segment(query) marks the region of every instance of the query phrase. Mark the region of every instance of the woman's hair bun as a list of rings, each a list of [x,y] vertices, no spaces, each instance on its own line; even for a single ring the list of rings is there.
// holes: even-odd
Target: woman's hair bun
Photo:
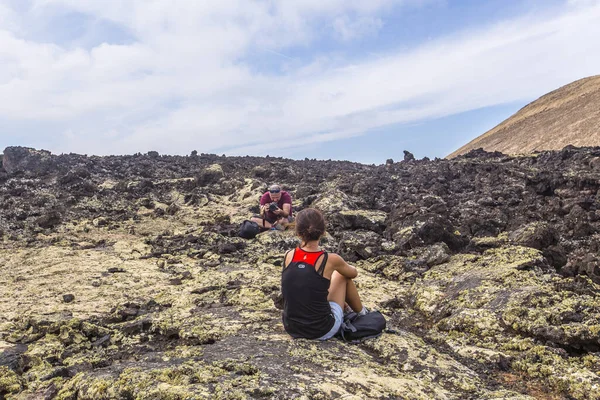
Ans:
[[[319,239],[325,232],[325,223],[324,218],[320,211],[312,208],[308,208],[299,212],[296,217],[296,231],[299,237],[305,242]]]

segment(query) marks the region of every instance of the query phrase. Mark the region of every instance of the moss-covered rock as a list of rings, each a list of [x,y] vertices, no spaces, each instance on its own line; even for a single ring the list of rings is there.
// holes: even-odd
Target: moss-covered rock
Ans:
[[[22,380],[15,372],[4,366],[0,366],[0,396],[3,396],[20,392],[22,389]]]

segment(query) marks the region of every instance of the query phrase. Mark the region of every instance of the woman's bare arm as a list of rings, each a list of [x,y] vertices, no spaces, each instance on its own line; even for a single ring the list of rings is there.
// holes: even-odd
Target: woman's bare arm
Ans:
[[[332,263],[334,270],[339,272],[342,275],[348,278],[353,279],[358,276],[358,272],[356,268],[346,263],[344,259],[336,254],[332,253],[329,255],[329,259]]]

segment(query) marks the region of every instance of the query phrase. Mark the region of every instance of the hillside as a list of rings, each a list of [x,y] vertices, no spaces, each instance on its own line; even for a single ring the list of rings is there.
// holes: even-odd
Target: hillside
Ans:
[[[517,158],[477,150],[451,160],[409,160],[376,166],[345,162],[206,155],[162,156],[156,153],[103,157],[63,155],[19,147],[5,149],[0,170],[0,397],[12,400],[39,399],[483,399],[600,399],[600,202],[600,148],[570,148]],[[292,194],[295,211],[311,206],[322,210],[328,220],[328,233],[321,243],[327,250],[340,254],[360,271],[356,283],[367,307],[379,309],[388,319],[388,330],[380,337],[354,345],[336,339],[323,343],[289,338],[281,323],[280,271],[283,252],[299,244],[292,231],[268,231],[249,241],[236,236],[241,221],[256,212],[259,196],[275,181]]]
[[[586,146],[600,146],[600,75],[579,80],[551,92],[524,107],[515,114],[494,128],[473,140],[451,154],[446,158],[451,158],[478,148],[482,148],[487,151],[499,151],[505,154],[521,154],[544,150],[559,150],[568,145],[581,147]]]

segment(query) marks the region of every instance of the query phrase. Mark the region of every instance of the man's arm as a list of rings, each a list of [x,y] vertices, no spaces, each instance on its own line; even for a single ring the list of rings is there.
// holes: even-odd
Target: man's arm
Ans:
[[[283,217],[287,217],[290,215],[291,211],[291,204],[287,203],[284,203],[283,205],[283,209],[279,210],[278,211],[278,215]]]
[[[290,195],[286,192],[285,191],[282,195],[283,203],[282,209],[276,211],[276,214],[281,217],[287,217],[291,214],[292,200]]]

